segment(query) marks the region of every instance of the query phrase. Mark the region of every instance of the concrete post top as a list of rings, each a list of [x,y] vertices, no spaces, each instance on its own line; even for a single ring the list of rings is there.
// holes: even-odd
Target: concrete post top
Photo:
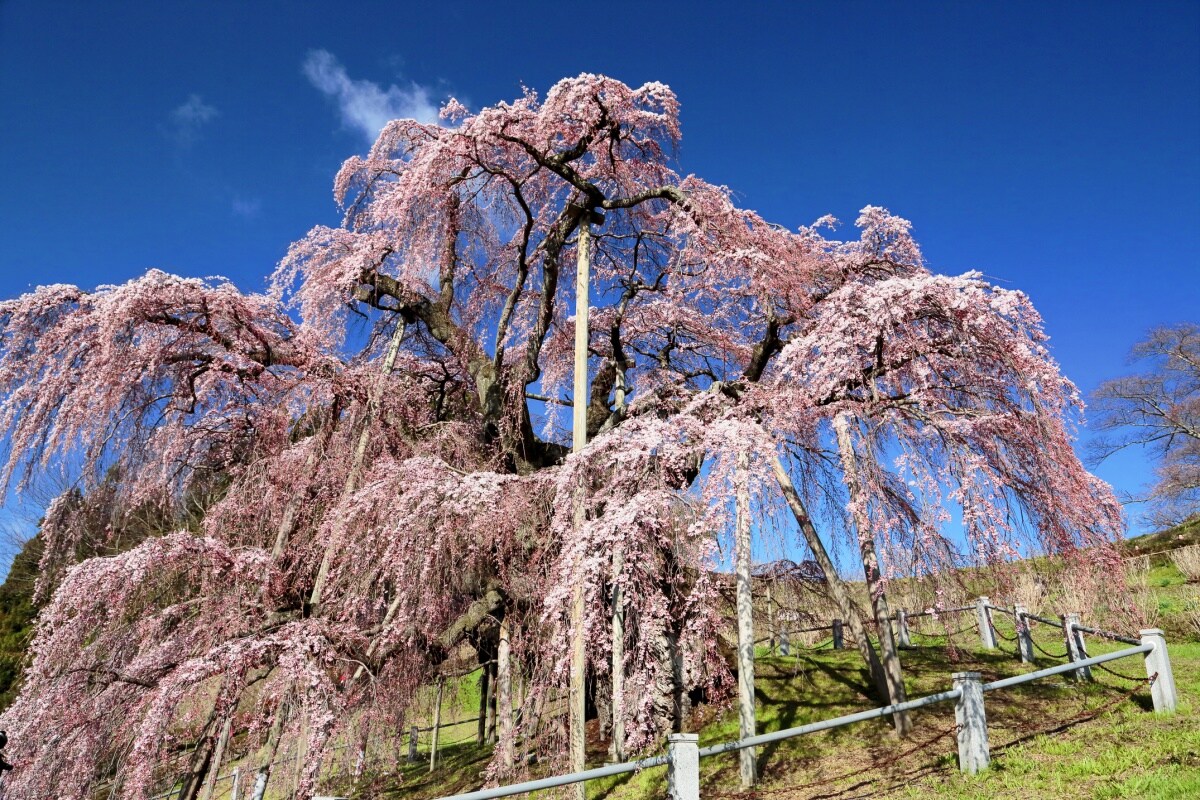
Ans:
[[[1152,628],[1154,629],[1143,629],[1139,630],[1139,635],[1142,637],[1155,636],[1160,637],[1164,637],[1164,633],[1162,629]]]
[[[978,597],[978,601],[984,604],[988,604],[990,602],[990,598],[985,595]]]
[[[668,735],[668,743],[698,743],[698,734],[688,733],[674,733]]]
[[[971,680],[981,680],[981,673],[977,671],[965,671],[963,672],[957,672],[952,674],[952,680],[956,681]]]

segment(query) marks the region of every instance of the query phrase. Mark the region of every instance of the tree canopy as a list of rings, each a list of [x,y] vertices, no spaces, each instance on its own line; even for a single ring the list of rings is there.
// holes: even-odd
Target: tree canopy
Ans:
[[[265,294],[249,294],[222,280],[182,278],[155,271],[116,287],[49,286],[0,304],[0,425],[9,449],[2,477],[21,484],[51,465],[69,464],[87,483],[117,474],[116,508],[160,507],[191,521],[116,556],[75,561],[88,495],[66,495],[46,512],[42,571],[56,588],[39,618],[31,665],[19,699],[2,717],[22,769],[11,780],[29,796],[85,797],[100,781],[119,780],[126,798],[150,795],[162,757],[183,730],[209,748],[227,718],[254,743],[303,730],[310,756],[302,792],[308,792],[331,738],[381,724],[395,729],[414,713],[417,689],[457,659],[464,643],[486,652],[501,619],[513,630],[513,656],[530,686],[515,737],[554,753],[536,727],[545,697],[566,683],[570,587],[585,586],[588,670],[599,677],[611,669],[607,604],[614,581],[628,604],[625,649],[630,747],[654,743],[680,690],[728,691],[728,669],[710,646],[718,622],[712,574],[729,522],[739,455],[761,503],[782,502],[774,460],[797,482],[790,503],[826,509],[826,538],[853,516],[889,557],[930,573],[962,560],[1003,561],[1023,542],[1112,564],[1122,514],[1109,489],[1083,469],[1070,446],[1081,402],[1048,353],[1040,318],[1024,294],[990,285],[977,273],[938,276],[926,264],[905,220],[868,205],[848,242],[832,238],[833,219],[790,230],[735,205],[728,189],[677,171],[678,99],[661,83],[632,88],[605,76],[584,75],[473,113],[452,100],[439,127],[400,119],[387,124],[366,156],[348,159],[334,181],[343,224],[316,228],[289,249]],[[571,396],[575,246],[586,223],[594,241],[588,399]],[[848,506],[844,462],[830,455],[834,418],[844,419],[859,474]],[[572,456],[562,409],[586,401],[589,446]],[[961,509],[963,543],[944,532],[948,505]],[[585,520],[577,525],[572,497],[585,488]],[[620,544],[623,569],[612,574],[612,551]]]

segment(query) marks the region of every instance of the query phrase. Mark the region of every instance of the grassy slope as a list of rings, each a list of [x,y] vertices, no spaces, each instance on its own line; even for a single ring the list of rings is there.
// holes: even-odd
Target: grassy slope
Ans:
[[[1144,684],[1130,696],[1133,683],[1097,670],[1095,684],[1081,685],[1053,678],[986,695],[994,766],[980,777],[962,777],[956,767],[952,703],[915,712],[916,733],[911,740],[898,741],[881,720],[784,741],[760,750],[761,790],[785,798],[1007,798],[1027,800],[1034,791],[1061,798],[1200,797],[1200,643],[1173,638],[1169,649],[1181,701],[1180,714],[1165,718],[1149,712],[1149,696]],[[865,674],[856,653],[823,650],[781,658],[762,652],[757,668],[759,732],[773,731],[881,705],[878,698],[864,692]],[[914,628],[916,649],[903,654],[909,696],[916,697],[949,688],[951,672],[976,669],[990,679],[1062,663],[1043,656],[1031,667],[1023,668],[1002,636],[1000,651],[980,652],[974,628],[954,637],[957,648],[948,648],[946,636],[920,636]],[[491,753],[472,740],[445,748],[443,765],[431,776],[426,763],[406,766],[400,782],[382,776],[364,796],[420,800],[479,788]],[[655,768],[639,774],[590,783],[588,797],[621,800],[665,796],[665,770]],[[737,792],[737,755],[723,755],[702,762],[702,797]],[[1151,575],[1167,623],[1186,589],[1174,567],[1161,563]],[[737,738],[736,716],[731,709],[701,723],[701,744]],[[1052,653],[1065,649],[1053,630],[1035,630],[1037,642]],[[1123,674],[1144,675],[1140,659],[1129,659],[1112,666]],[[603,744],[597,741],[589,763],[603,763]],[[1001,616],[996,624],[1003,635],[1012,636],[1011,625]],[[447,712],[473,717],[472,705],[460,706]],[[968,625],[969,615],[948,623],[949,629]],[[1113,648],[1088,642],[1093,655]],[[461,727],[452,736],[470,736]]]

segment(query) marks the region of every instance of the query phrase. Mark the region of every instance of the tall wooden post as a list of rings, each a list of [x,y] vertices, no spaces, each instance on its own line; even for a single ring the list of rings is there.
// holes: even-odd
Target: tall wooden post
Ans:
[[[282,705],[276,709],[276,715],[269,733],[267,741],[260,754],[261,764],[255,775],[252,791],[252,800],[264,800],[266,790],[271,776],[275,758],[281,740],[285,717],[288,713],[288,709]]]
[[[430,765],[429,770],[431,773],[436,769],[437,763],[438,750],[440,727],[440,718],[444,684],[444,677],[439,677],[438,681],[434,706],[431,736],[431,742]]]
[[[893,633],[886,596],[883,591],[883,582],[869,520],[860,510],[852,515],[857,534],[868,593],[877,626],[884,678],[889,702],[893,704],[904,703],[906,699],[901,666]],[[848,415],[841,413],[835,417],[833,424],[843,466],[847,489],[855,509],[861,508],[862,491],[858,473],[857,457],[850,434]],[[895,729],[899,735],[906,736],[911,732],[912,726],[908,711],[893,714]]]
[[[306,711],[301,713],[301,722],[297,736],[291,782],[292,788],[292,797],[295,797],[299,787],[308,755],[308,717]]]
[[[613,560],[611,633],[612,637],[611,673],[612,677],[612,761],[619,763],[625,760],[624,750],[625,730],[624,707],[625,703],[624,692],[624,627],[625,613],[623,591],[620,582],[624,567],[624,556],[622,544],[618,543],[614,549]]]
[[[479,687],[480,699],[476,724],[476,736],[477,744],[482,745],[486,742],[487,728],[488,699],[491,691],[490,678],[490,665],[486,659],[481,666],[481,674],[479,680]]]
[[[773,597],[772,587],[774,582],[774,572],[767,576],[766,583],[766,595],[768,646],[771,655],[774,655],[776,643],[776,629],[774,616]]]
[[[370,395],[363,424],[343,491],[343,495],[349,495],[357,489],[371,432],[371,419],[376,410],[382,385]],[[335,540],[331,539],[325,549],[309,599],[309,604],[314,614],[320,605],[324,588],[332,565]],[[381,371],[384,376],[390,375],[394,368],[395,361],[405,334],[406,326],[402,319],[394,333]]]
[[[497,706],[501,763],[504,769],[509,770],[514,766],[512,688],[510,654],[510,636],[508,618],[501,621],[499,632],[499,640],[497,652]]]
[[[497,698],[499,689],[498,684],[498,661],[494,658],[488,668],[491,672],[490,689],[487,701],[485,744],[494,745],[497,740]]]
[[[879,658],[867,636],[865,628],[850,598],[849,594],[816,530],[804,503],[777,453],[771,453],[772,467],[781,491],[814,557],[824,573],[829,589],[845,623],[849,625],[856,644],[880,693],[886,697],[890,692]]]
[[[586,211],[578,229],[575,323],[575,340],[573,390],[573,452],[580,453],[586,445],[587,437],[586,419],[588,403],[588,327],[590,264],[590,224]],[[585,671],[584,592],[582,575],[574,581],[570,617],[569,757],[571,771],[583,771],[585,767]],[[575,526],[578,531],[585,521],[585,486],[580,484],[576,499]],[[576,800],[586,800],[586,785],[581,782],[573,785],[573,793]]]
[[[611,665],[612,685],[612,760],[618,763],[624,761],[625,724],[624,713],[625,698],[624,685],[624,668],[625,606],[621,581],[624,570],[624,550],[622,541],[614,545],[612,569],[611,619],[612,659]],[[614,394],[614,404],[617,414],[624,415],[626,406],[626,376],[624,361],[617,358]]]
[[[202,796],[203,800],[212,800],[219,771],[231,732],[232,724],[232,710],[230,716],[225,719],[212,759]]]
[[[738,638],[739,732],[742,739],[754,736],[756,731],[754,682],[754,641],[751,575],[750,503],[748,481],[749,454],[743,450],[738,456],[735,532],[736,595]],[[744,748],[739,751],[740,759],[740,780],[743,788],[751,788],[756,780],[756,754],[754,748]]]

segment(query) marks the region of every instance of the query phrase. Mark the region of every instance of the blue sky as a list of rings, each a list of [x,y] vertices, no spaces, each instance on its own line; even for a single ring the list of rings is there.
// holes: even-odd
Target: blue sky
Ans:
[[[564,76],[598,71],[634,84],[656,79],[674,87],[683,105],[682,169],[734,188],[741,204],[791,228],[830,213],[850,222],[865,204],[879,204],[909,218],[933,268],[950,274],[978,268],[998,283],[1028,292],[1046,319],[1055,356],[1085,392],[1123,369],[1125,351],[1149,326],[1200,317],[1200,3],[777,3],[735,9],[730,3],[497,4],[493,3],[71,3],[0,0],[0,220],[0,296],[12,296],[40,283],[69,282],[87,287],[126,280],[153,266],[187,275],[225,275],[247,290],[259,289],[289,243],[315,224],[337,223],[331,178],[344,158],[367,147],[367,132],[390,112],[425,114],[451,94],[473,108],[518,96],[523,84],[542,91]],[[1120,490],[1136,491],[1149,475],[1144,459],[1132,453],[1098,470]]]

